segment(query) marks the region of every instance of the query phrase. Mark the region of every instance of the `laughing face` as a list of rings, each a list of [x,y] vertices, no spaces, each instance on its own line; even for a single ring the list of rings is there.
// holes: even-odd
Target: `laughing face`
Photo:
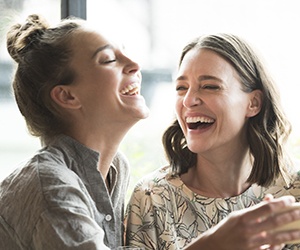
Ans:
[[[140,68],[138,64],[132,60],[125,54],[123,49],[117,46],[98,33],[90,31],[81,30],[73,43],[73,47],[74,55],[72,60],[71,67],[75,72],[75,80],[72,86],[72,90],[76,95],[80,101],[81,114],[84,119],[90,121],[91,130],[93,126],[98,127],[109,126],[113,129],[119,129],[134,124],[139,120],[147,117],[149,112],[144,99],[140,94],[141,84],[141,77]]]
[[[249,117],[256,115],[259,111],[259,99],[260,95],[254,91],[250,93],[246,93],[242,91],[242,86],[238,75],[236,71],[230,63],[213,51],[206,49],[194,49],[188,51],[183,59],[179,69],[176,81],[176,89],[177,93],[176,102],[176,112],[177,118],[185,136],[189,148],[192,152],[197,153],[211,152],[215,150],[220,150],[237,149],[243,145],[247,145],[246,132],[246,124]]]

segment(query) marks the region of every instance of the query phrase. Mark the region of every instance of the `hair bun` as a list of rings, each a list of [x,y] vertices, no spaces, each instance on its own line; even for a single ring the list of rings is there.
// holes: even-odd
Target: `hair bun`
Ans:
[[[44,32],[49,26],[47,22],[44,18],[37,14],[33,14],[28,16],[24,24],[16,24],[11,27],[7,34],[7,48],[9,53],[14,60],[18,63],[22,60],[23,52],[31,47],[31,45],[39,41],[41,36]]]

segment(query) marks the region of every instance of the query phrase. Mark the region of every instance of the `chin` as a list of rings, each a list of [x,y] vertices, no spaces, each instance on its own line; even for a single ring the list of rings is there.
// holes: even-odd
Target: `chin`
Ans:
[[[134,111],[136,115],[134,116],[138,119],[147,119],[145,118],[149,117],[150,111],[149,109],[146,105],[142,107],[138,107],[140,108]]]
[[[190,143],[187,144],[188,149],[192,152],[196,154],[200,152],[202,152],[206,151],[206,147],[205,149],[201,147],[200,148],[199,142],[198,140],[198,142]]]

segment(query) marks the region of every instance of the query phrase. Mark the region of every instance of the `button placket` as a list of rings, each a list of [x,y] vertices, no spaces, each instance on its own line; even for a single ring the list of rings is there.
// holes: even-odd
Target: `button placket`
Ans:
[[[105,220],[109,222],[110,221],[112,220],[112,216],[109,214],[108,213],[105,217]]]

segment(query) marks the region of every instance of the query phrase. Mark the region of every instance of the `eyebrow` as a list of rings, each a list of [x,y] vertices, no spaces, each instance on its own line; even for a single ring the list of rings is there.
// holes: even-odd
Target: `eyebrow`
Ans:
[[[199,77],[198,76],[198,80],[199,82],[207,80],[214,80],[220,82],[224,82],[219,78],[214,76],[208,75],[203,75]],[[176,77],[176,81],[182,81],[187,80],[187,77],[183,75],[181,77],[180,75],[177,79]]]
[[[93,53],[92,58],[94,58],[97,54],[98,53],[106,49],[113,49],[113,46],[109,44],[102,46],[96,49],[97,50]]]

